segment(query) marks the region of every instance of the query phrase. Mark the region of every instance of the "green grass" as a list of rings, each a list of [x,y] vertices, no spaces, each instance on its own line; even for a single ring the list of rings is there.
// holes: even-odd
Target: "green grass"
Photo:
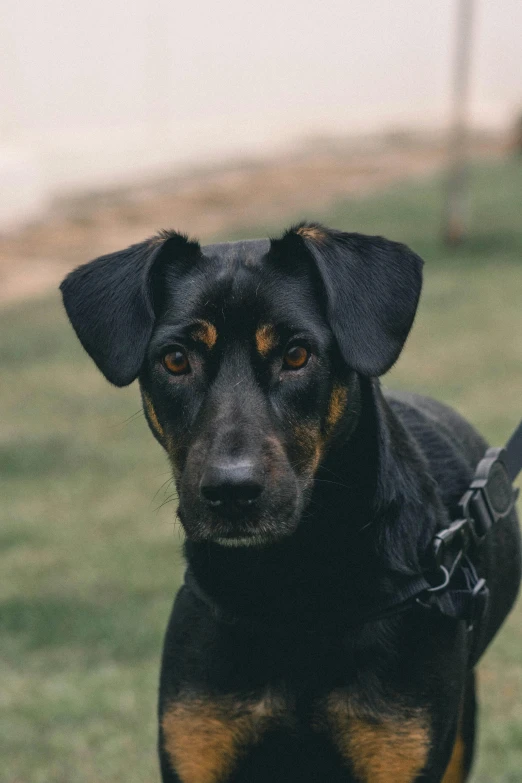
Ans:
[[[141,783],[158,780],[155,752],[155,703],[161,641],[173,595],[181,579],[182,565],[173,502],[157,508],[172,495],[167,462],[150,435],[140,412],[137,389],[116,390],[108,385],[81,350],[62,313],[58,296],[9,309],[0,316],[0,383],[2,406],[0,425],[0,473],[2,484],[0,511],[0,623],[2,686],[0,693],[0,782],[7,783]],[[462,410],[495,444],[502,444],[522,414],[522,168],[506,162],[477,167],[473,176],[472,237],[463,248],[449,253],[438,242],[442,182],[437,179],[401,184],[380,195],[333,205],[328,214],[312,216],[340,228],[383,234],[409,243],[427,259],[424,294],[415,327],[402,358],[385,382],[433,394]],[[482,712],[479,757],[472,783],[514,783],[522,778],[522,633],[520,608],[514,612],[480,666]],[[236,232],[253,236],[280,229],[279,225]]]

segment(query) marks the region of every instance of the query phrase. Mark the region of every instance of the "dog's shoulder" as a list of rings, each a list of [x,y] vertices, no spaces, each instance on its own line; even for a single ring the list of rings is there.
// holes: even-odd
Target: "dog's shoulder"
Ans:
[[[436,400],[416,393],[385,390],[385,397],[391,408],[427,460],[431,474],[438,484],[446,508],[453,508],[471,481],[475,468],[487,449],[487,444],[485,440],[464,417],[448,406]]]

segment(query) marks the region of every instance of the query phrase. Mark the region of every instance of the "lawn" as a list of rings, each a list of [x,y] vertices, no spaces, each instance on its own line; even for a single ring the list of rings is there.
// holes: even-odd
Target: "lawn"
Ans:
[[[0,474],[3,488],[0,512],[0,622],[2,685],[0,693],[0,782],[7,783],[141,783],[158,780],[155,752],[155,703],[161,641],[172,599],[183,573],[179,534],[167,461],[149,433],[139,407],[137,387],[121,390],[110,387],[83,353],[63,315],[58,295],[8,309],[0,315],[0,387],[3,413],[0,422]],[[442,180],[438,178],[401,184],[379,195],[334,204],[326,215],[310,215],[338,228],[385,235],[408,243],[426,259],[425,287],[417,321],[402,358],[385,383],[429,393],[456,406],[496,444],[502,444],[522,415],[522,162],[504,161],[474,167],[470,240],[451,253],[439,243]],[[519,605],[480,665],[481,712],[480,747],[473,783],[519,783],[522,778],[522,611]],[[237,230],[237,236],[271,233],[282,227],[270,225]]]

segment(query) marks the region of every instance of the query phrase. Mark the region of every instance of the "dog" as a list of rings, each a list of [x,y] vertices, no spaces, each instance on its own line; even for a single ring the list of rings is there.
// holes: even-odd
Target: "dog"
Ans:
[[[179,497],[178,514],[186,534],[187,577],[176,598],[166,634],[159,692],[159,755],[163,783],[458,783],[467,779],[472,762],[476,713],[474,666],[513,605],[520,582],[520,541],[515,510],[496,525],[473,556],[473,569],[489,586],[489,605],[476,626],[417,601],[403,600],[428,567],[429,542],[458,515],[457,505],[488,445],[470,424],[446,406],[421,396],[383,392],[378,379],[397,361],[414,320],[422,283],[422,260],[406,246],[381,238],[332,230],[315,223],[301,223],[275,238],[203,246],[173,231],[85,264],[71,273],[61,285],[66,312],[84,348],[111,383],[123,387],[138,378],[148,425],[170,459]]]

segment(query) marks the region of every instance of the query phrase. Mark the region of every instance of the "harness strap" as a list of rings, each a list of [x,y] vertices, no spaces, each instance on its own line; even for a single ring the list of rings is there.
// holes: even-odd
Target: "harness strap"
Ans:
[[[522,468],[522,420],[504,448],[490,448],[478,465],[469,489],[463,495],[458,505],[462,517],[451,523],[449,527],[437,533],[432,542],[432,556],[434,565],[443,578],[440,585],[427,590],[425,596],[417,596],[416,602],[425,608],[436,609],[444,615],[466,621],[469,632],[475,630],[470,652],[470,659],[474,664],[480,638],[479,625],[489,605],[489,590],[485,580],[480,578],[468,553],[479,547],[495,524],[509,516],[514,509],[519,492],[511,484]]]

